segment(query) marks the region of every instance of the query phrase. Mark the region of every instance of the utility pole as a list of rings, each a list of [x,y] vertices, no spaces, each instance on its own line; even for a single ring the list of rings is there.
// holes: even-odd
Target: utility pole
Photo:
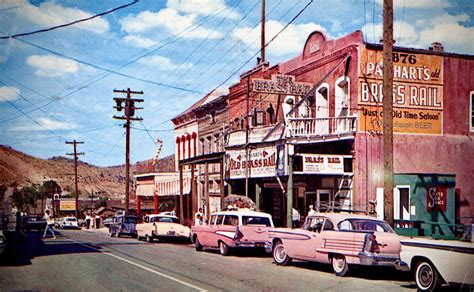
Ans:
[[[266,60],[265,59],[265,0],[260,0],[262,1],[261,4],[261,64],[264,64]]]
[[[115,109],[119,112],[124,110],[124,116],[113,116],[114,119],[125,120],[124,128],[126,129],[126,150],[125,165],[126,169],[125,196],[126,200],[125,205],[125,210],[127,214],[129,211],[129,178],[130,156],[130,127],[132,121],[142,121],[143,119],[139,117],[134,117],[135,113],[135,110],[142,109],[144,108],[140,107],[135,107],[135,102],[142,102],[145,100],[141,99],[131,98],[131,94],[138,94],[142,95],[144,91],[133,91],[128,88],[125,90],[118,90],[114,89],[114,93],[126,94],[126,98],[118,97],[113,98],[116,103]]]
[[[394,182],[393,179],[393,173],[394,169],[393,164],[393,62],[392,58],[393,48],[393,0],[384,0],[384,10],[383,14],[384,18],[383,27],[383,138],[384,160],[384,208],[385,220],[392,226],[394,226],[393,193]]]
[[[65,155],[70,155],[74,156],[74,165],[75,185],[75,214],[76,218],[79,218],[78,194],[78,181],[77,166],[78,156],[80,155],[84,155],[84,152],[77,153],[77,144],[81,144],[85,143],[81,141],[81,142],[74,140],[72,142],[68,141],[64,142],[67,144],[72,144],[74,148],[74,153],[68,153]]]

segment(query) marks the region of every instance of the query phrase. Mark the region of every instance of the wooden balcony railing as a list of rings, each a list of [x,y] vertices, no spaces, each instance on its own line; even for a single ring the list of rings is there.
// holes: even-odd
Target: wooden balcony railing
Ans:
[[[348,116],[346,117],[340,117],[318,118],[289,118],[288,121],[287,133],[287,137],[295,138],[302,137],[325,136],[348,134],[354,133],[356,130],[356,116]]]

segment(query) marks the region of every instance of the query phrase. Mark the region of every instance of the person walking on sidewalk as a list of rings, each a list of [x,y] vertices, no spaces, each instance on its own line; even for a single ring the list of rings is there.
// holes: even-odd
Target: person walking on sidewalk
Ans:
[[[45,216],[44,214],[43,219],[45,219],[46,223],[45,232],[44,230],[43,238],[45,238],[48,232],[48,230],[51,232],[53,240],[54,239],[56,238],[55,235],[53,228],[54,222],[53,218],[51,218],[49,210],[46,210],[45,212]]]

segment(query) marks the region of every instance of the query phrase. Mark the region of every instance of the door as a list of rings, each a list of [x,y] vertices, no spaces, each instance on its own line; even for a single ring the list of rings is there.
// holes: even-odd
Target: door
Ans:
[[[409,194],[410,187],[408,186],[397,186],[394,190],[394,220],[410,220],[410,192]]]
[[[316,195],[317,199],[316,208],[317,211],[322,212],[328,211],[331,205],[332,199],[332,190],[330,189],[323,189],[321,190],[317,190]]]
[[[314,134],[321,135],[327,135],[329,132],[329,87],[327,83],[320,86],[316,92],[316,101],[315,105],[316,119],[317,117],[316,124],[316,133]]]

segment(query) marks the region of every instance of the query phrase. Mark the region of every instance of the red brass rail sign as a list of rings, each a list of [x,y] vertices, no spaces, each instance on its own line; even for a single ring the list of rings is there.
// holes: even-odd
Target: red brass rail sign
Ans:
[[[295,81],[295,77],[291,75],[274,74],[271,79],[252,79],[252,91],[256,92],[274,94],[292,95],[303,96],[307,94],[311,89],[312,85],[311,83],[297,82]]]

